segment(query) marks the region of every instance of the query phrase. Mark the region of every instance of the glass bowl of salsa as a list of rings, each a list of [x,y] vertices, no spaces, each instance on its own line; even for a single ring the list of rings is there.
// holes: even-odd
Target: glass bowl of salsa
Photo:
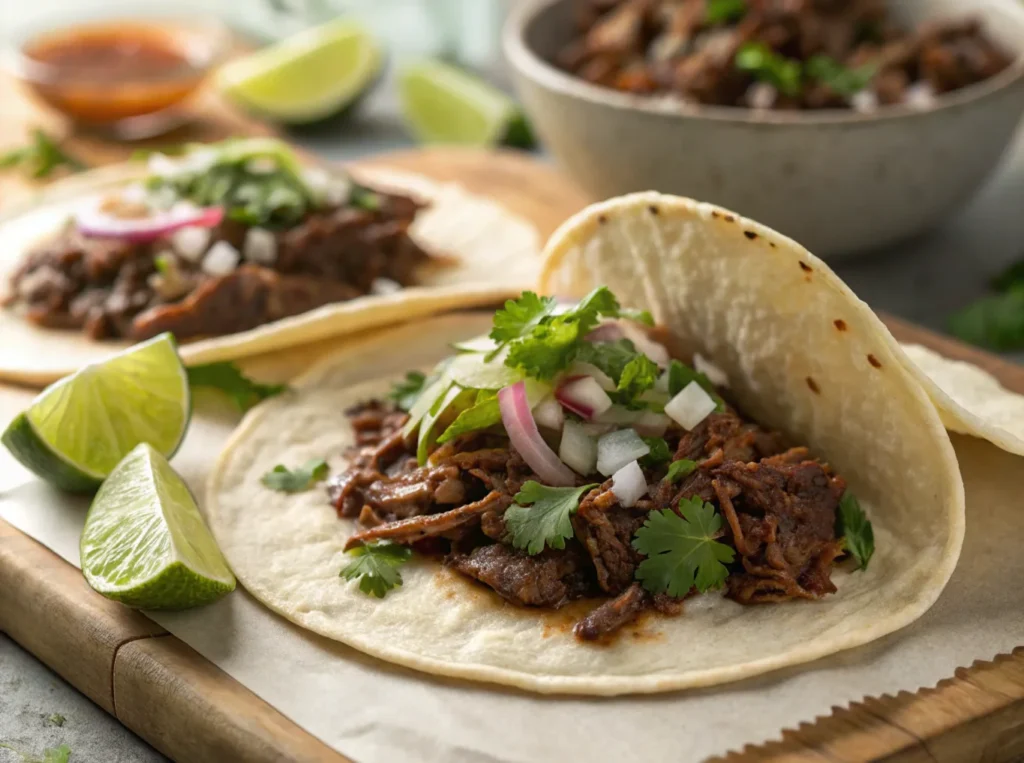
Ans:
[[[139,138],[159,134],[181,123],[184,114],[178,107],[198,90],[209,72],[226,56],[232,38],[225,24],[212,17],[178,11],[164,15],[151,13],[141,6],[136,9],[50,25],[33,24],[18,32],[6,58],[9,70],[39,99],[81,125],[107,131],[125,138]]]

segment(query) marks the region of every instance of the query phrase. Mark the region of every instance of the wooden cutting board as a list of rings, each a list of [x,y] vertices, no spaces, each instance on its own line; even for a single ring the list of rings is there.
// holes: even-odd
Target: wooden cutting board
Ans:
[[[107,711],[169,757],[191,763],[348,760],[312,737],[190,648],[139,613],[102,598],[89,589],[79,571],[8,524],[0,520],[0,628]],[[962,669],[934,689],[863,701],[795,730],[783,731],[782,741],[733,753],[728,760],[853,761],[871,759],[894,761],[1015,761],[1024,756],[1024,647],[990,662]],[[572,184],[550,168],[520,153],[449,149],[407,151],[369,159],[361,164],[401,169],[460,183],[475,192],[489,195],[534,222],[543,237],[589,200]],[[21,143],[28,127],[42,123],[57,134],[69,135],[68,148],[87,162],[101,164],[126,158],[132,149],[73,133],[56,118],[25,102],[9,80],[0,78],[0,101],[6,112],[0,127],[0,148]],[[995,375],[1006,387],[1024,393],[1024,369],[896,319],[885,320],[898,339],[923,344],[949,357],[973,362]],[[267,134],[269,129],[235,113],[206,95],[196,105],[200,118],[194,127],[166,140],[218,139],[232,135]],[[32,397],[31,391],[0,386],[0,425]],[[31,191],[29,183],[0,178],[0,206]],[[13,468],[0,461],[0,473]]]

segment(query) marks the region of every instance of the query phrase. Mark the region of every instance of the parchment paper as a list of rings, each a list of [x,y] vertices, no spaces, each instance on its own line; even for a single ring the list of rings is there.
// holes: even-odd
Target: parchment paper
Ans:
[[[209,608],[180,613],[152,613],[150,617],[321,740],[357,761],[513,761],[520,762],[697,760],[777,737],[782,729],[795,726],[862,697],[929,686],[978,659],[987,660],[1024,642],[1024,459],[1009,455],[981,441],[959,436],[954,439],[966,482],[968,515],[966,540],[960,565],[938,603],[918,623],[877,643],[796,669],[712,690],[635,698],[591,699],[544,697],[435,678],[380,663],[343,646],[306,633],[263,609],[241,589]],[[71,499],[35,481],[8,489],[19,474],[0,461],[0,516],[77,565],[78,539],[87,501]],[[205,472],[234,423],[233,417],[212,417],[200,406],[184,448],[174,462],[200,496]],[[24,406],[27,395],[7,395],[0,389],[0,423]]]

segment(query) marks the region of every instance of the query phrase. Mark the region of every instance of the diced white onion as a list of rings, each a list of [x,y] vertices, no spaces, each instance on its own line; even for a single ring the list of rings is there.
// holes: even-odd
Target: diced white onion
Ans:
[[[664,368],[668,366],[671,360],[668,350],[661,344],[651,339],[644,326],[629,320],[620,320],[619,323],[623,336],[631,341],[637,350],[645,355],[660,367]]]
[[[874,91],[870,89],[863,89],[853,95],[850,99],[850,105],[856,111],[862,113],[870,113],[876,111],[879,105],[878,97]]]
[[[173,248],[181,257],[193,262],[198,262],[209,246],[211,232],[209,228],[197,226],[188,226],[175,231],[169,239]]]
[[[716,409],[717,404],[697,382],[693,381],[681,390],[665,407],[665,413],[686,430],[691,430]]]
[[[928,82],[922,81],[914,84],[908,87],[904,95],[904,103],[912,108],[923,110],[933,108],[936,102],[936,92],[933,86]]]
[[[670,423],[669,417],[663,414],[652,411],[644,411],[637,421],[634,423],[634,427],[641,435],[649,437],[663,437]]]
[[[180,172],[179,164],[163,153],[152,153],[147,160],[147,166],[148,172],[152,175],[163,178],[168,178],[173,177]]]
[[[552,397],[546,397],[533,408],[534,418],[538,425],[554,431],[561,430],[565,421],[563,409],[557,400]]]
[[[580,425],[585,433],[589,436],[597,438],[617,429],[616,425],[593,422],[582,422]]]
[[[333,206],[339,206],[347,202],[351,195],[352,182],[345,176],[341,175],[337,175],[330,178],[325,188],[324,197],[326,204]]]
[[[602,424],[625,425],[633,425],[642,416],[642,411],[635,410],[631,410],[619,405],[614,405],[607,410],[593,417],[593,420]]]
[[[594,472],[597,459],[597,444],[595,439],[587,434],[584,425],[571,420],[564,423],[559,451],[559,456],[562,461],[580,475],[588,475]]]
[[[569,367],[565,373],[565,377],[569,378],[583,376],[588,376],[594,378],[602,389],[606,391],[612,391],[616,389],[616,385],[614,380],[594,365],[589,363],[574,361]]]
[[[127,186],[120,191],[118,195],[121,201],[130,205],[148,205],[149,197],[148,191],[141,183],[134,183]]]
[[[555,396],[563,406],[584,418],[589,419],[604,412],[612,406],[612,400],[593,377],[585,376],[569,380],[561,385],[555,392]]]
[[[246,233],[243,248],[244,256],[246,260],[262,265],[269,266],[275,264],[277,257],[277,241],[273,232],[259,227],[251,227]]]
[[[611,476],[621,468],[630,462],[649,454],[650,448],[633,429],[623,429],[603,435],[597,442],[597,471],[605,476]]]
[[[201,147],[201,148],[190,150],[177,164],[179,171],[191,173],[202,173],[206,172],[214,166],[221,158],[221,152],[217,149],[209,147]]]
[[[756,82],[749,87],[743,97],[750,108],[762,110],[771,109],[778,97],[778,90],[773,86],[768,83],[762,82]]]
[[[251,159],[246,162],[246,170],[253,174],[262,175],[271,174],[277,171],[278,167],[278,162],[274,157],[266,156],[259,156]]]
[[[321,198],[325,196],[330,177],[329,173],[321,167],[308,167],[302,170],[302,177],[303,181],[309,190],[312,191],[313,195]]]
[[[216,276],[223,276],[233,271],[239,263],[241,258],[237,249],[226,241],[217,241],[209,250],[203,260],[201,267],[204,272]]]
[[[646,479],[637,461],[633,460],[615,472],[612,476],[612,490],[622,506],[628,508],[634,506],[642,496],[646,494],[648,490]]]
[[[693,366],[696,371],[705,375],[715,386],[722,387],[728,387],[729,383],[728,375],[720,368],[711,361],[698,353],[695,353],[693,359]]]
[[[401,290],[403,285],[389,278],[379,277],[371,281],[370,291],[372,294],[381,295],[391,294]]]

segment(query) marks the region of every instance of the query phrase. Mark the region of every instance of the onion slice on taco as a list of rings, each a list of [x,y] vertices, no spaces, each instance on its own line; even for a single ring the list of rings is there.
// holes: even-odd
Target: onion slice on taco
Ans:
[[[299,379],[294,396],[269,401],[250,413],[222,455],[207,487],[209,525],[240,581],[267,606],[305,627],[385,660],[433,673],[506,684],[541,692],[623,694],[712,685],[807,661],[875,639],[913,622],[936,600],[955,566],[964,533],[964,495],[952,447],[931,402],[897,357],[899,349],[875,335],[870,312],[812,255],[795,257],[778,235],[723,211],[668,197],[641,195],[599,204],[566,222],[547,247],[549,274],[560,274],[566,302],[526,293],[491,317],[451,316],[383,332],[352,343]],[[760,262],[735,243],[763,238]],[[318,483],[306,467],[326,459],[330,476]],[[814,328],[826,316],[829,333]]]
[[[65,192],[49,193],[50,201],[0,224],[0,327],[5,339],[0,352],[0,376],[26,382],[45,382],[109,353],[120,344],[171,331],[184,346],[183,355],[190,364],[230,359],[377,326],[421,314],[500,299],[533,282],[539,265],[537,237],[531,226],[488,201],[419,177],[378,171],[352,176],[341,170],[303,164],[284,143],[266,138],[193,146],[180,157],[151,156],[148,165],[105,170],[70,181]]]

